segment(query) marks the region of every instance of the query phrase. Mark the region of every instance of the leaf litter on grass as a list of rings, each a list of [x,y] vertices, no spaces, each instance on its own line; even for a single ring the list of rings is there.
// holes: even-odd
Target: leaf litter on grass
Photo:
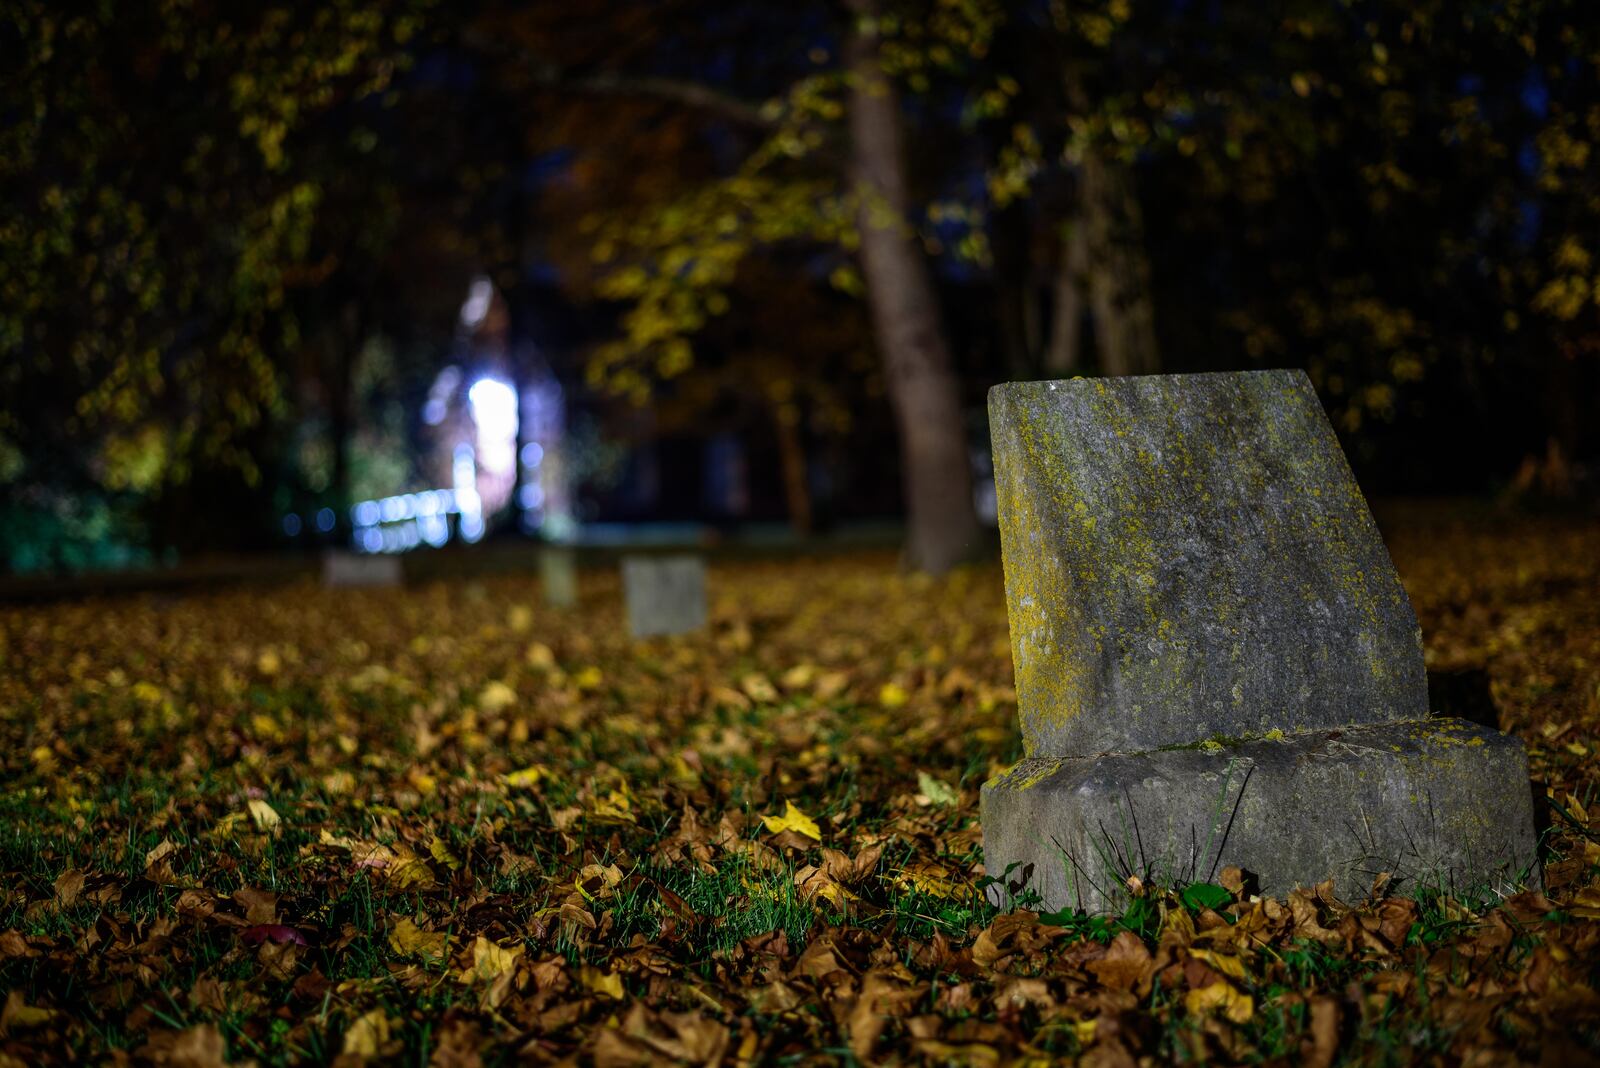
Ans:
[[[1339,902],[1325,886],[1259,900],[1235,870],[1206,885],[1146,886],[1121,918],[993,908],[981,860],[976,787],[1019,755],[1000,571],[991,563],[936,580],[900,575],[887,555],[714,566],[712,625],[701,635],[636,643],[625,638],[614,577],[589,574],[579,608],[543,609],[531,578],[441,582],[404,590],[332,592],[305,586],[0,609],[0,990],[0,1066],[86,1062],[165,1065],[567,1062],[602,1064],[802,1062],[1048,1063],[1580,1063],[1600,1054],[1600,775],[1600,531],[1593,524],[1505,522],[1478,531],[1442,524],[1394,530],[1391,544],[1425,627],[1430,668],[1478,683],[1484,707],[1525,740],[1551,812],[1544,887],[1500,899],[1384,885],[1367,901]]]

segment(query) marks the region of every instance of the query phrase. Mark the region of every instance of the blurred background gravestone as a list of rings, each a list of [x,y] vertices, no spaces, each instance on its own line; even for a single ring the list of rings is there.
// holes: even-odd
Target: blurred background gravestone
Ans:
[[[392,555],[361,554],[340,550],[328,550],[322,556],[322,585],[328,588],[394,587],[402,585],[403,575],[401,560]]]
[[[544,602],[551,607],[570,607],[576,604],[578,599],[578,583],[576,553],[572,548],[561,546],[543,546],[539,554],[540,581]]]
[[[707,619],[706,572],[704,558],[691,554],[670,555],[631,555],[623,558],[621,566],[624,595],[629,631],[636,638],[687,633],[703,628]]]
[[[1211,880],[1225,864],[1248,869],[1272,894],[1333,877],[1341,893],[1360,896],[1381,876],[1457,890],[1536,877],[1528,765],[1521,741],[1458,719],[1430,719],[1420,629],[1382,540],[1309,380],[1301,371],[1274,371],[1005,384],[990,391],[990,416],[1013,660],[1026,759],[983,789],[983,819],[987,871],[1038,891],[1047,907],[1116,907],[1128,875],[1167,884]]]

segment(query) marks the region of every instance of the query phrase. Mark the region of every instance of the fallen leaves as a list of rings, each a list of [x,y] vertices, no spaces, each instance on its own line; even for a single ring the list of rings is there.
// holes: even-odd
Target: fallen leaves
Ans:
[[[447,957],[448,933],[428,931],[420,927],[410,917],[401,917],[390,930],[388,941],[391,948],[397,955],[416,957],[427,963],[442,961]]]
[[[1519,541],[1438,537],[1397,545],[1436,662],[1483,666],[1492,703],[1527,740],[1550,791],[1554,851],[1544,888],[1499,900],[1422,896],[1391,875],[1368,900],[1339,901],[1325,885],[1265,899],[1238,868],[1174,888],[1129,870],[1135,906],[1119,918],[995,910],[985,898],[975,782],[1018,752],[999,570],[979,567],[933,583],[906,578],[887,557],[725,567],[709,633],[642,648],[630,642],[602,581],[582,612],[537,612],[537,586],[511,575],[490,585],[447,581],[343,601],[307,587],[0,611],[0,799],[13,832],[0,856],[0,1065],[76,1060],[162,1064],[389,1062],[426,1050],[434,1062],[759,1063],[832,1056],[934,1063],[1342,1063],[1378,1048],[1437,1063],[1586,1062],[1600,1046],[1600,806],[1590,803],[1600,780],[1600,557],[1593,536],[1520,530]]]
[[[768,831],[774,834],[791,832],[815,842],[821,842],[822,838],[819,825],[790,801],[785,803],[785,811],[780,815],[767,815],[762,817],[763,824]]]
[[[257,799],[250,799],[247,806],[250,818],[258,830],[270,833],[277,831],[281,823],[281,819],[277,812],[265,800]]]

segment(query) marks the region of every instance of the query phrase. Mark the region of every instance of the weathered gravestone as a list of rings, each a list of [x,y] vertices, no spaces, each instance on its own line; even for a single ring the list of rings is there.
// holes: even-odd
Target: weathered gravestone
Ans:
[[[403,573],[400,559],[392,555],[365,555],[343,550],[328,550],[322,556],[322,585],[327,588],[394,587],[402,585]]]
[[[1527,760],[1519,740],[1460,720],[1429,718],[1420,629],[1385,547],[1307,377],[1301,372],[1273,371],[1004,384],[991,390],[989,405],[1010,630],[1025,759],[982,789],[985,865],[990,875],[1037,889],[1045,907],[1116,908],[1129,874],[1163,882],[1210,881],[1228,864],[1253,872],[1269,894],[1334,878],[1338,893],[1360,897],[1382,872],[1405,884],[1463,889],[1537,878]]]
[[[637,555],[624,557],[621,564],[627,620],[631,635],[636,638],[681,634],[702,628],[707,620],[706,573],[703,559],[694,555]]]
[[[539,564],[542,593],[545,603],[553,607],[570,607],[577,603],[578,595],[578,582],[575,550],[569,547],[557,546],[544,546],[539,552]]]

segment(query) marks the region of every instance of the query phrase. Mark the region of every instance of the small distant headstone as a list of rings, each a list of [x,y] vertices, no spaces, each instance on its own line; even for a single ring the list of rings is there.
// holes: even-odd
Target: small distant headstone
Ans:
[[[562,608],[574,606],[578,599],[578,581],[575,549],[563,546],[546,546],[540,549],[539,560],[540,580],[544,602],[549,606]]]
[[[690,554],[674,555],[635,555],[623,557],[621,568],[626,612],[630,634],[636,638],[681,634],[704,628],[707,619],[706,570],[703,558]]]
[[[402,584],[403,574],[401,560],[395,555],[362,554],[341,550],[331,550],[324,553],[322,560],[322,585],[329,588],[394,587]]]
[[[1342,892],[1361,895],[1378,874],[1462,890],[1470,883],[1506,883],[1531,869],[1535,853],[1525,751],[1517,739],[1458,720],[1430,719],[1419,626],[1374,522],[1309,381],[1301,372],[1277,371],[1005,384],[990,391],[990,418],[1016,688],[1026,759],[982,791],[986,868],[1018,885],[1022,871],[1048,907],[1114,907],[1127,876],[1205,882],[1230,863],[1254,872],[1268,893],[1334,878]]]

